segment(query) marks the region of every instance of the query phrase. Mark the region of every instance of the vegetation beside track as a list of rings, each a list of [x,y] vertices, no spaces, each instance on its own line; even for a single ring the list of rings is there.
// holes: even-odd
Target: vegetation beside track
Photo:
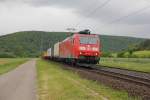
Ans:
[[[133,52],[132,56],[133,54],[133,57],[142,58],[150,58],[150,50],[145,50],[141,51],[137,51]]]
[[[114,53],[106,52],[103,52],[102,57],[106,57],[117,58],[150,58],[150,50],[134,51],[130,50],[132,51],[128,50],[130,51],[124,51],[116,53],[118,52]]]
[[[112,67],[120,68],[125,69],[138,71],[145,72],[150,72],[150,59],[146,58],[101,58],[100,65]]]
[[[38,60],[37,63],[38,81],[38,90],[39,100],[79,100],[108,100],[134,100],[131,98],[127,96],[129,95],[125,92],[121,91],[117,91],[102,85],[97,83],[97,82],[92,81],[80,78],[77,74],[67,70],[62,69],[60,66],[64,66],[62,65],[54,62],[50,62],[42,60]]]
[[[20,65],[21,64],[27,61],[29,59],[25,58],[0,58],[0,75],[4,73],[8,72],[13,69]]]

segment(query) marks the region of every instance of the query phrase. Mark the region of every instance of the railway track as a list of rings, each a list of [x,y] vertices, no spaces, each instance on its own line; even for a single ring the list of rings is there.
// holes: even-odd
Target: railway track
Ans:
[[[150,74],[141,72],[134,71],[122,69],[117,68],[113,68],[100,66],[91,66],[93,72],[99,73],[105,75],[119,79],[130,82],[133,82],[139,85],[141,85],[145,86],[150,87]]]
[[[84,65],[86,66],[82,65],[79,65],[75,66],[71,66],[73,67],[81,69],[92,72],[93,73],[103,74],[103,75],[111,77],[125,81],[127,81],[131,83],[135,83],[137,85],[142,85],[148,87],[150,87],[150,73],[146,73],[137,71],[133,71],[125,69],[115,68],[102,66],[94,65]]]
[[[70,66],[69,64],[69,66],[73,68],[79,68],[77,69],[88,71],[93,73],[102,74],[106,76],[112,77],[118,79],[130,82],[131,83],[136,83],[136,85],[142,85],[148,87],[150,87],[150,73],[143,72],[130,70],[126,69],[116,68],[104,66],[98,65],[83,65],[85,64],[81,65],[79,64],[75,66]]]
[[[67,64],[66,66],[66,63],[64,69],[68,68],[66,69],[72,70],[76,72],[83,77],[92,80],[94,80],[101,83],[120,90],[127,91],[129,94],[130,95],[137,97],[137,96],[142,98],[142,100],[150,100],[150,73],[146,73],[135,71],[128,70],[124,69],[114,68],[102,66],[89,65],[85,67],[85,65],[83,68],[83,65],[73,66]]]

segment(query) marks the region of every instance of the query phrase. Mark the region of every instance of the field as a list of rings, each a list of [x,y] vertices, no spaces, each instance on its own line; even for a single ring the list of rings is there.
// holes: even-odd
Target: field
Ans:
[[[100,65],[109,66],[110,67],[114,67],[126,69],[139,71],[146,72],[150,72],[150,59],[146,58],[101,58]]]
[[[80,76],[75,73],[74,73],[71,71],[65,70],[59,67],[62,66],[64,65],[62,65],[54,62],[39,60],[37,61],[38,83],[38,94],[39,100],[136,100],[128,96],[128,95],[126,92],[114,90],[96,82],[80,78]]]
[[[23,63],[29,59],[25,58],[0,58],[0,75],[9,71],[15,68],[19,65]]]
[[[148,50],[145,50],[141,51],[135,51],[131,54],[128,53],[130,52],[126,52],[121,56],[127,58],[129,58],[127,57],[132,58],[150,58],[150,51]]]
[[[134,58],[135,57],[142,58],[150,58],[150,51],[146,50],[144,51],[137,51],[133,53]]]

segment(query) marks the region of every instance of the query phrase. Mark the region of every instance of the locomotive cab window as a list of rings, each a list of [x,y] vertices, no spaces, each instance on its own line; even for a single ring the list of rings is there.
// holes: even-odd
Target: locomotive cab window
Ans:
[[[81,36],[80,39],[80,43],[83,44],[97,44],[98,39],[95,37],[85,37]]]

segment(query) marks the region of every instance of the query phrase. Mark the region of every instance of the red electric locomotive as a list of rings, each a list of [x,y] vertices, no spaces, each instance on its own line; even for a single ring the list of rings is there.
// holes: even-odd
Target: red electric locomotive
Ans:
[[[100,43],[99,36],[94,34],[90,34],[90,31],[88,30],[84,30],[86,31],[83,31],[76,33],[72,36],[67,38],[63,41],[59,43],[59,55],[56,57],[62,60],[67,62],[78,63],[82,63],[95,64],[99,62],[101,54],[101,48],[100,50],[101,46]]]
[[[48,57],[50,59],[61,61],[73,63],[77,64],[78,63],[95,64],[97,64],[99,62],[101,54],[101,46],[99,38],[99,36],[95,34],[90,34],[90,32],[89,30],[85,30],[77,33],[75,33],[71,36],[65,39],[64,41],[56,43],[53,47],[48,49],[45,54],[47,58]]]

